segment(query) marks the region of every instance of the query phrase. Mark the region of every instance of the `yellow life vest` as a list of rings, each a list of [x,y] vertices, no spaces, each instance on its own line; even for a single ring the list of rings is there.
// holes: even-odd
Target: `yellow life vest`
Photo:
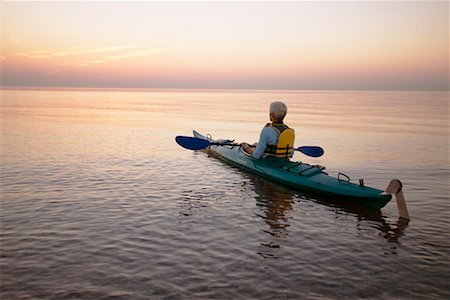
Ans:
[[[273,145],[268,147],[268,153],[278,158],[286,158],[291,156],[292,150],[294,145],[295,135],[295,131],[284,124],[279,124],[273,123],[275,124],[267,124],[276,130],[279,134],[277,145]]]

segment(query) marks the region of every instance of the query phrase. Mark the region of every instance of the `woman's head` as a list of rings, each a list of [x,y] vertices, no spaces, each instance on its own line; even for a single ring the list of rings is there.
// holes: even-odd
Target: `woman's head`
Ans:
[[[273,122],[282,122],[287,112],[287,107],[283,102],[279,101],[275,101],[270,104],[270,112],[271,118],[273,115]]]

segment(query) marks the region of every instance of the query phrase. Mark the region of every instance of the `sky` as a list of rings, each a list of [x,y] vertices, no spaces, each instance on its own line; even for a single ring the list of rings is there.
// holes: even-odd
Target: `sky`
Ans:
[[[449,90],[449,5],[448,1],[400,2],[344,1],[326,2],[322,1],[256,2],[235,1],[219,2],[212,1],[156,2],[152,1],[74,2],[1,1],[1,86],[56,87],[156,88],[346,90]]]

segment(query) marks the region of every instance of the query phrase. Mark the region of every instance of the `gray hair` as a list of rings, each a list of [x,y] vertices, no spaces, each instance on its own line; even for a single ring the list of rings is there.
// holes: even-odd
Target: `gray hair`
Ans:
[[[276,120],[277,119],[278,121],[282,121],[284,118],[287,112],[287,107],[283,102],[279,101],[275,101],[270,104],[270,113],[273,113]]]

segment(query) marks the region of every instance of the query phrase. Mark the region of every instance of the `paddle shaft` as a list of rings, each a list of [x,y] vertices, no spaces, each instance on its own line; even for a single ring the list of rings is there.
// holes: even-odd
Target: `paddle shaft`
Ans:
[[[215,142],[211,142],[210,145],[221,146],[231,146],[235,147],[236,146],[240,146],[241,148],[241,144],[233,143],[223,143]],[[303,150],[302,152],[301,147],[297,148],[292,148],[296,151],[300,151],[299,152],[303,153]],[[255,145],[247,145],[252,148],[258,147]],[[244,150],[245,152],[245,149]]]

